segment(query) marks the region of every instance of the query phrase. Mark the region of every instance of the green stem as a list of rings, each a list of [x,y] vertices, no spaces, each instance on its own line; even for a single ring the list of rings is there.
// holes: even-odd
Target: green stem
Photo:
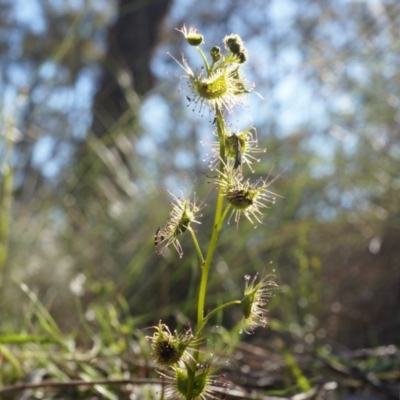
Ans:
[[[210,242],[205,260],[201,263],[201,278],[199,292],[197,311],[197,326],[196,333],[202,330],[208,321],[209,317],[204,318],[204,312],[209,272],[216,247],[218,236],[222,226],[223,216],[226,216],[227,210],[223,214],[224,199],[221,186],[219,186],[217,197],[217,201],[213,228]],[[216,109],[216,118],[217,132],[219,137],[220,151],[220,156],[221,160],[219,166],[220,173],[223,174],[225,167],[225,125],[223,115],[221,110],[218,106]],[[189,379],[186,399],[191,400],[193,390],[197,364],[199,359],[200,351],[200,341],[195,347],[191,364],[192,373]],[[208,71],[208,64],[203,53],[200,48],[197,48],[202,55],[204,63]]]
[[[224,211],[220,221],[221,226],[226,217],[228,213],[231,208],[231,204],[228,204],[228,205]]]
[[[200,264],[203,265],[204,263],[204,258],[195,233],[191,227],[188,227],[188,231],[189,231],[191,235],[200,261]]]
[[[200,55],[202,59],[207,72],[207,76],[209,75],[210,69],[207,58],[206,57],[204,53],[201,48],[197,46],[196,48]]]
[[[204,264],[202,266],[202,273],[199,292],[197,316],[197,327],[199,328],[203,322],[205,303],[207,285],[208,281],[208,276],[211,264],[216,247],[218,235],[222,226],[222,217],[224,198],[222,195],[222,190],[221,185],[218,190],[216,209],[213,228],[210,243]],[[217,126],[217,130],[219,138],[220,148],[220,154],[221,160],[219,167],[221,173],[224,173],[225,159],[225,148],[224,125],[223,115],[221,111],[218,107],[216,110]]]
[[[200,332],[201,332],[208,322],[211,317],[223,309],[233,305],[237,305],[241,304],[241,300],[232,300],[232,301],[225,303],[217,307],[210,312],[204,317],[203,322],[203,323],[199,328],[196,333],[198,336]]]

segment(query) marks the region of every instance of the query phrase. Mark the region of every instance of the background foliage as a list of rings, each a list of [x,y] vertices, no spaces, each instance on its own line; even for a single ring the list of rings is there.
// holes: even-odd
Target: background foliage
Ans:
[[[10,335],[24,335],[30,347],[44,341],[80,346],[92,346],[94,336],[116,357],[129,345],[133,333],[139,344],[145,328],[163,318],[182,326],[192,317],[196,260],[189,248],[190,240],[183,240],[185,255],[182,262],[172,253],[163,258],[154,255],[153,233],[167,218],[170,200],[167,190],[190,192],[194,182],[199,197],[210,193],[210,179],[206,177],[205,147],[199,141],[213,141],[211,116],[201,117],[187,109],[185,96],[178,89],[182,72],[166,51],[180,58],[184,43],[174,27],[195,25],[204,35],[210,47],[231,31],[241,35],[250,51],[248,76],[264,99],[252,96],[252,120],[247,109],[232,117],[232,127],[257,126],[260,145],[268,149],[266,160],[256,165],[255,176],[287,170],[274,186],[274,191],[286,197],[270,209],[265,225],[255,229],[244,220],[239,229],[228,225],[221,236],[209,301],[219,303],[222,286],[229,295],[242,292],[244,274],[262,270],[272,261],[281,290],[271,304],[271,328],[256,334],[265,340],[281,336],[288,347],[305,348],[352,348],[399,343],[400,227],[400,132],[400,73],[400,4],[395,0],[367,2],[354,1],[260,0],[223,2],[104,0],[54,2],[49,0],[35,0],[22,7],[20,2],[1,0],[0,25],[1,161],[0,248],[2,343],[9,343]],[[23,352],[13,356],[2,346],[3,361],[13,373],[3,373],[3,382],[17,381],[29,373],[33,361]],[[211,222],[206,210],[199,233],[200,240],[207,241]],[[231,327],[238,316],[224,315],[225,323]]]

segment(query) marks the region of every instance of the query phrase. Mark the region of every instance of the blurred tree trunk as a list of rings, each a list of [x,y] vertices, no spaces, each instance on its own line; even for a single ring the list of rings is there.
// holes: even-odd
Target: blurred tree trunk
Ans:
[[[76,190],[81,198],[83,208],[91,192],[98,199],[104,199],[107,203],[119,200],[121,195],[130,197],[136,193],[134,181],[137,177],[140,166],[134,152],[134,144],[137,131],[136,127],[137,115],[140,105],[140,96],[145,94],[152,86],[153,80],[149,65],[153,51],[159,41],[162,24],[172,0],[119,0],[116,22],[109,28],[107,39],[107,52],[102,64],[103,68],[99,81],[93,104],[93,118],[90,135],[77,154],[78,168],[76,176],[78,180]]]
[[[161,26],[172,0],[119,0],[118,11],[118,17],[114,25],[109,28],[107,43],[108,47],[102,74],[94,101],[92,130],[95,135],[100,137],[110,132],[121,118],[120,128],[128,127],[134,122],[135,112],[138,105],[138,100],[136,94],[143,95],[151,88],[153,81],[149,65],[152,53],[158,41]]]

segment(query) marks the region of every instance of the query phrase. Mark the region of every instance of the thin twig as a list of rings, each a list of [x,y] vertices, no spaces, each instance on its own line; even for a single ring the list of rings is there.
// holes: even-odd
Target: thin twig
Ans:
[[[114,385],[135,384],[139,385],[146,384],[161,384],[166,383],[161,380],[146,378],[137,378],[135,379],[101,379],[88,381],[80,380],[73,380],[65,382],[55,381],[43,381],[39,383],[31,383],[21,384],[5,387],[0,390],[0,395],[8,393],[16,392],[29,389],[35,389],[47,387],[54,388],[60,388],[78,386],[110,385]]]

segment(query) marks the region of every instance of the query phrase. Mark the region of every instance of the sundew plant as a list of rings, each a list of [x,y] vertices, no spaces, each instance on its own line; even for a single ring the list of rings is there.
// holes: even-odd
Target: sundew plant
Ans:
[[[201,274],[198,291],[197,312],[197,320],[192,329],[180,333],[171,331],[168,326],[161,321],[154,329],[153,335],[148,337],[151,344],[154,359],[160,374],[166,378],[169,384],[165,398],[187,400],[213,398],[212,385],[217,383],[218,362],[208,361],[202,348],[205,329],[212,316],[228,307],[239,307],[242,311],[244,322],[250,331],[267,324],[266,305],[276,286],[273,274],[252,277],[245,275],[243,298],[234,299],[205,313],[206,305],[208,280],[219,235],[225,221],[233,220],[235,229],[241,230],[239,224],[243,216],[251,224],[262,224],[266,209],[275,202],[276,194],[268,189],[275,179],[269,179],[269,175],[254,181],[246,177],[245,173],[254,171],[253,164],[258,160],[255,156],[266,151],[259,149],[255,127],[250,126],[243,131],[235,132],[229,128],[228,119],[235,109],[245,104],[247,98],[253,90],[243,76],[242,68],[249,56],[241,38],[234,33],[223,38],[224,50],[216,46],[209,49],[208,56],[202,51],[203,36],[193,28],[187,30],[185,26],[178,30],[184,35],[187,42],[196,49],[203,64],[201,68],[192,69],[183,55],[180,64],[184,71],[184,78],[188,85],[187,100],[192,103],[201,117],[207,109],[212,115],[210,126],[218,140],[209,144],[211,149],[209,166],[213,170],[215,186],[217,192],[214,221],[210,238],[205,249],[198,241],[194,227],[198,224],[205,207],[197,197],[173,196],[173,207],[168,221],[164,227],[158,228],[155,235],[155,245],[159,254],[164,254],[167,249],[173,247],[181,258],[183,253],[180,241],[183,235],[189,233],[191,237],[198,257]]]

